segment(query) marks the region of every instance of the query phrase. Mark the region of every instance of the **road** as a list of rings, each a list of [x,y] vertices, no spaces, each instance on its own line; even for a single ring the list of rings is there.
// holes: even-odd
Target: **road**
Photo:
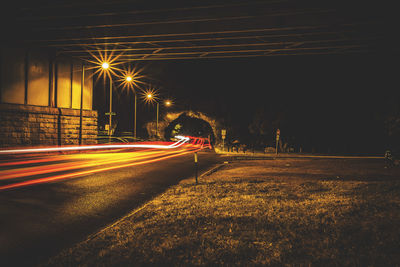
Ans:
[[[177,183],[182,179],[194,176],[194,152],[199,148],[180,146],[166,151],[160,148],[120,149],[98,152],[82,152],[55,156],[27,157],[18,160],[22,165],[10,166],[16,159],[3,159],[0,174],[0,258],[3,266],[32,266],[44,261],[61,250],[83,240],[89,235],[94,233],[141,205],[170,186]],[[200,173],[223,160],[218,155],[208,149],[198,151]]]

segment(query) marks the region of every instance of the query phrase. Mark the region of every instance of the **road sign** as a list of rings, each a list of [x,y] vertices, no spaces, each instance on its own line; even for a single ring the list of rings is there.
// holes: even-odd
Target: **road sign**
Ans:
[[[221,131],[222,141],[222,151],[224,151],[224,140],[226,136],[226,129],[222,129]]]
[[[226,130],[224,129],[222,129],[221,132],[222,139],[225,139],[226,135]]]

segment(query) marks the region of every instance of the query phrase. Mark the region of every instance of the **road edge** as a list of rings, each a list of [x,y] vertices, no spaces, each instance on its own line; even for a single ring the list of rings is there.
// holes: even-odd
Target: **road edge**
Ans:
[[[172,186],[166,188],[165,192],[164,192],[160,194],[156,195],[141,206],[127,213],[127,214],[101,229],[95,233],[91,234],[83,241],[79,242],[80,243],[85,243],[90,241],[105,231],[113,227],[124,220],[133,216],[148,206],[154,199],[162,196],[166,193],[167,189],[168,189],[176,185],[172,185]],[[216,172],[225,166],[229,162],[225,162],[216,165],[202,173],[199,177],[200,178],[211,175],[211,174]],[[193,177],[189,177],[185,179],[182,180],[190,179]]]

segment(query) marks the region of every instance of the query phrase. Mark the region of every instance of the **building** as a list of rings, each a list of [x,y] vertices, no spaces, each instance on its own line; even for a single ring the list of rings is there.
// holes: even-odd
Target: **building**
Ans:
[[[85,69],[84,73],[84,85],[82,91],[82,61],[60,55],[50,49],[3,46],[0,51],[0,147],[8,147],[38,145],[51,145],[86,144],[96,143],[97,133],[97,111],[92,110],[93,88],[93,71]]]

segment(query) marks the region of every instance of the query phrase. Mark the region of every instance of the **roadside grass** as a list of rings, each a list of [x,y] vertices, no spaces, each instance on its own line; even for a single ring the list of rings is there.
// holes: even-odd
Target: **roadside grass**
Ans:
[[[258,266],[400,266],[400,168],[384,169],[382,161],[376,160],[280,159],[232,162],[222,169],[201,179],[197,186],[192,179],[186,179],[146,204],[143,208],[89,239],[63,251],[43,265],[62,266],[163,266],[167,265],[182,266],[193,265]]]

